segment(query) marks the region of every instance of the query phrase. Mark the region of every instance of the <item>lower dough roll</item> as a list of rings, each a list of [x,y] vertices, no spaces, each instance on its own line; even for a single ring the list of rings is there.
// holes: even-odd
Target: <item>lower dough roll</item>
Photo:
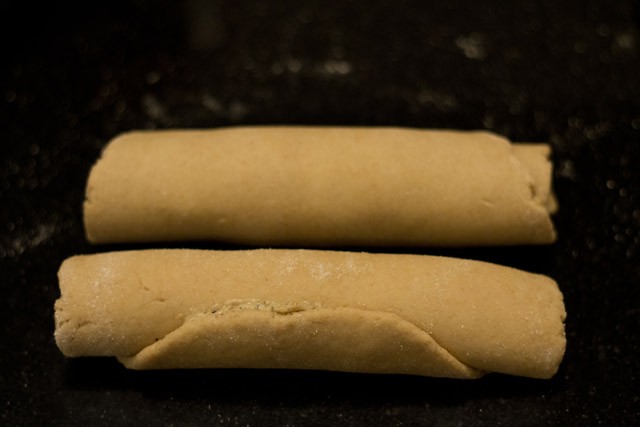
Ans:
[[[557,370],[565,350],[563,297],[554,281],[550,278],[488,263],[441,257],[304,250],[263,249],[244,251],[156,250],[118,252],[72,257],[63,263],[59,272],[61,295],[55,306],[57,345],[66,356],[115,356],[130,369],[207,368],[284,368],[406,374],[473,379],[489,371],[538,378],[550,378]]]
[[[555,231],[549,215],[555,208],[551,187],[551,167],[548,144],[510,144],[508,140],[491,133],[384,128],[275,127],[133,132],[122,135],[111,141],[90,173],[84,207],[84,219],[87,237],[92,243],[209,240],[263,246],[316,247],[361,246],[454,246],[543,244],[555,241]]]

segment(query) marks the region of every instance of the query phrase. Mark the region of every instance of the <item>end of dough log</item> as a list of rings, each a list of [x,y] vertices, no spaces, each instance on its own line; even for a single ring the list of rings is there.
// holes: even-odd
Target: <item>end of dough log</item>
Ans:
[[[565,350],[564,324],[565,312],[562,296],[555,282],[547,277],[486,263],[441,257],[304,250],[207,251],[197,250],[144,250],[81,256],[66,259],[59,271],[61,297],[56,303],[56,343],[66,356],[115,356],[131,369],[202,368],[286,368],[408,374],[474,379],[489,371],[546,379],[555,375]]]

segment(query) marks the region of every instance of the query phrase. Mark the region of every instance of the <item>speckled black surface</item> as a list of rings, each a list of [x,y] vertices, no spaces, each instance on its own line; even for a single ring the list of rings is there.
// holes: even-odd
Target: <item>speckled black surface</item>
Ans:
[[[448,2],[190,1],[116,1],[68,6],[10,1],[2,5],[0,93],[0,424],[13,425],[334,425],[634,425],[640,416],[640,9],[631,1]],[[99,250],[84,242],[80,206],[87,173],[102,146],[118,132],[136,128],[197,127],[267,123],[381,125],[495,130],[517,141],[550,140],[555,153],[554,183],[562,209],[555,219],[559,232],[558,243],[549,247],[426,251],[485,259],[551,275],[558,281],[566,299],[568,349],[559,373],[550,382],[496,375],[473,381],[315,372],[269,371],[129,372],[110,359],[64,360],[53,342],[53,302],[58,296],[56,272],[64,257]]]

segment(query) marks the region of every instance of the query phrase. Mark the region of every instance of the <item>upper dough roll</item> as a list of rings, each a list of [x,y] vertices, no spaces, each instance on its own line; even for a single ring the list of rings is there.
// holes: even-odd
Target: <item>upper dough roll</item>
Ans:
[[[87,237],[93,243],[193,240],[209,240],[265,246],[451,246],[541,244],[555,241],[555,232],[549,214],[556,208],[551,188],[551,166],[548,146],[541,144],[511,145],[507,139],[485,132],[467,132],[381,128],[288,127],[232,128],[212,130],[135,132],[122,135],[111,141],[90,173],[84,206],[84,220]]]

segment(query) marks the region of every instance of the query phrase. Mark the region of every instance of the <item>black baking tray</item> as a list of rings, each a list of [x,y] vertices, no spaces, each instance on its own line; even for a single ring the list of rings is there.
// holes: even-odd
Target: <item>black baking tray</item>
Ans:
[[[634,425],[640,414],[640,23],[637,1],[444,2],[414,1],[323,2],[319,1],[121,1],[76,3],[2,2],[0,84],[0,424],[9,425],[437,425]],[[80,211],[87,174],[105,143],[117,133],[133,129],[215,127],[242,124],[388,125],[424,128],[488,129],[517,141],[549,141],[553,147],[554,185],[561,207],[555,218],[559,241],[550,246],[407,251],[482,259],[553,276],[565,295],[567,352],[557,376],[547,381],[493,374],[474,381],[307,371],[233,370],[130,372],[109,358],[65,360],[53,341],[53,303],[59,295],[56,272],[63,259],[72,255],[148,245],[92,247],[84,238]],[[173,247],[225,247],[218,244],[184,242]]]

